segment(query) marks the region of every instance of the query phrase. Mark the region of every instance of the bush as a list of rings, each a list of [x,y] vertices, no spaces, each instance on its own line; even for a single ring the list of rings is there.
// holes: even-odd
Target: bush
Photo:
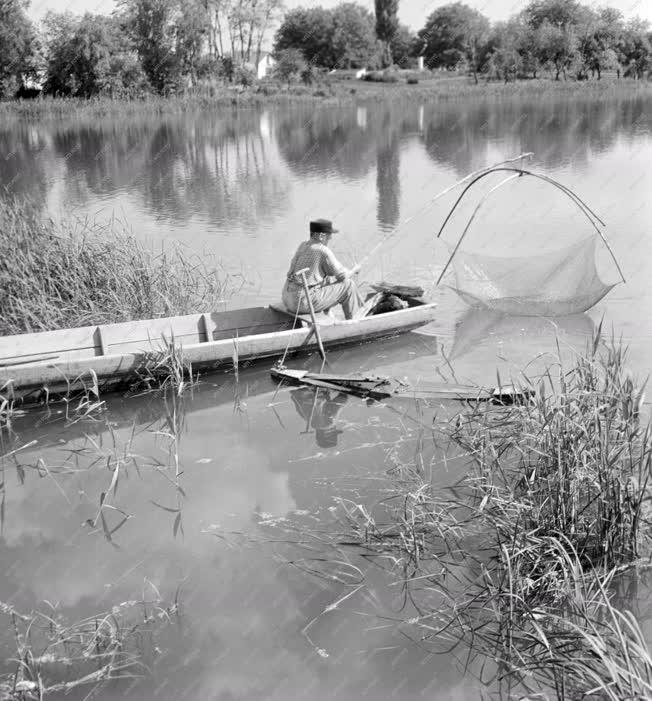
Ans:
[[[367,73],[363,76],[363,80],[370,82],[393,83],[398,82],[398,77],[393,73],[385,71],[372,71]]]
[[[407,80],[407,84],[411,85],[415,85],[419,83],[419,82],[418,78],[412,77],[408,77]]]
[[[236,65],[233,71],[233,82],[234,82],[245,87],[250,87],[256,82],[257,76],[252,67],[246,64]]]

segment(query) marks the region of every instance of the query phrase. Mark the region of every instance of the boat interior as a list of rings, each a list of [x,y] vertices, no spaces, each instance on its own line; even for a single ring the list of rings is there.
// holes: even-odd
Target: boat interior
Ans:
[[[0,367],[65,358],[70,359],[161,350],[173,340],[178,345],[188,345],[284,331],[312,324],[309,314],[296,316],[281,305],[268,306],[200,314],[82,327],[0,337]],[[316,316],[319,324],[328,325],[343,321],[321,313]],[[381,306],[372,305],[363,312],[369,317],[383,312]],[[414,298],[405,298],[405,304],[409,307],[424,305],[424,301]]]

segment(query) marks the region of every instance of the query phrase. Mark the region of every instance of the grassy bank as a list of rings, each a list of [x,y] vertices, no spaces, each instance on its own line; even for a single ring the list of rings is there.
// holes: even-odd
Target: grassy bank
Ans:
[[[190,253],[178,246],[155,252],[147,248],[116,220],[102,226],[85,222],[54,222],[43,218],[41,212],[28,202],[0,198],[0,334],[4,335],[186,314],[214,309],[229,291],[229,280],[221,272],[216,261]]]
[[[370,82],[352,79],[331,78],[313,85],[289,85],[267,82],[248,87],[238,87],[219,84],[202,86],[180,95],[165,97],[152,95],[144,99],[131,100],[100,98],[86,100],[69,98],[46,98],[0,102],[0,120],[7,122],[13,120],[79,117],[100,117],[109,115],[166,114],[205,109],[249,108],[271,105],[312,104],[334,104],[350,102],[354,100],[420,100],[425,101],[458,99],[538,97],[547,98],[557,95],[580,99],[652,94],[652,82],[607,77],[600,81],[554,81],[547,78],[506,83],[481,81],[478,86],[467,77],[435,77],[431,74],[427,74],[416,84],[408,84],[407,79],[399,76],[395,82]]]

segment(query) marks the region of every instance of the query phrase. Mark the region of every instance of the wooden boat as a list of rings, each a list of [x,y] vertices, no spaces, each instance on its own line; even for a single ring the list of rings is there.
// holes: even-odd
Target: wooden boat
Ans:
[[[37,401],[46,393],[53,394],[67,393],[74,389],[96,383],[102,388],[125,382],[162,356],[171,345],[181,350],[184,361],[192,364],[193,369],[229,369],[236,358],[238,363],[281,356],[285,353],[311,352],[317,349],[316,335],[309,316],[291,313],[280,305],[270,306],[77,328],[0,337],[0,389],[5,395]],[[318,315],[319,334],[326,348],[395,335],[426,324],[434,318],[436,304],[415,298],[405,298],[408,308],[366,316],[353,320],[333,319],[325,315]]]

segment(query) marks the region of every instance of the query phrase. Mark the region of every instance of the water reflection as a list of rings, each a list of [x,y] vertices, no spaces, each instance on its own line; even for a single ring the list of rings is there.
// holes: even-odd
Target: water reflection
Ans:
[[[374,166],[377,129],[371,128],[375,120],[368,124],[366,111],[359,113],[356,107],[345,107],[340,109],[296,110],[280,117],[276,131],[276,137],[281,155],[293,171],[302,176],[333,174],[350,179],[357,179],[365,176]]]
[[[27,196],[39,207],[43,206],[48,190],[48,180],[52,178],[55,168],[51,158],[48,158],[50,144],[47,135],[38,128],[31,125],[20,125],[8,130],[0,128],[0,197],[5,192],[21,197]]]
[[[400,132],[392,122],[390,113],[385,113],[383,123],[383,128],[378,140],[377,155],[377,221],[381,230],[390,230],[398,224],[400,215]]]
[[[500,343],[514,346],[520,341],[534,341],[539,352],[554,353],[558,341],[564,345],[582,350],[587,342],[591,338],[595,328],[593,321],[586,313],[554,318],[519,316],[510,316],[484,309],[468,309],[456,325],[454,340],[450,353],[450,359],[458,359],[487,344]]]
[[[596,152],[602,152],[613,146],[618,138],[635,136],[642,129],[649,130],[652,120],[648,107],[650,103],[644,98],[613,100],[569,100],[555,97],[537,100],[511,100],[492,102],[473,102],[426,105],[424,143],[427,152],[437,163],[454,168],[456,175],[460,177],[487,165],[491,145],[499,145],[501,152],[507,155],[514,155],[525,152],[534,152],[538,162],[546,168],[555,168],[572,162],[575,167],[586,167]]]
[[[55,130],[53,138],[54,151],[66,168],[65,198],[82,202],[92,195],[105,196],[123,192],[132,198],[137,192],[142,198],[143,206],[160,218],[165,217],[176,223],[182,223],[197,215],[208,218],[214,226],[252,225],[283,207],[289,189],[276,170],[277,160],[269,143],[269,124],[263,116],[252,113],[237,115],[227,113],[219,116],[205,114],[152,120],[137,118],[125,124],[114,120],[106,120],[93,125],[68,125]]]
[[[587,313],[554,318],[509,316],[487,310],[467,309],[456,324],[452,339],[444,343],[443,356],[460,380],[469,380],[485,385],[496,381],[496,368],[504,381],[517,381],[524,376],[533,379],[560,362],[571,363],[578,353],[584,353],[595,332],[595,324]]]
[[[344,393],[322,389],[313,389],[304,387],[290,391],[290,396],[299,416],[306,422],[306,428],[304,432],[315,431],[315,438],[318,446],[324,448],[336,447],[338,443],[338,435],[344,432],[337,427],[336,420],[339,413],[347,402],[349,397]]]

